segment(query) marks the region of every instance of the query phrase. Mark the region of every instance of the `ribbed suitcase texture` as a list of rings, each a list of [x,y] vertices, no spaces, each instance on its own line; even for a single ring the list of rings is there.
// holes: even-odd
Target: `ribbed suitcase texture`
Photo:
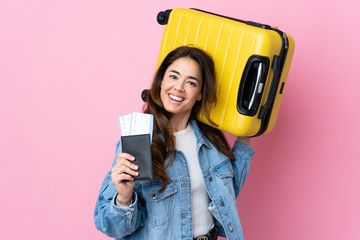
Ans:
[[[210,116],[219,129],[237,136],[257,136],[271,131],[275,124],[281,102],[283,89],[285,84],[294,50],[294,42],[291,36],[269,26],[229,18],[193,9],[174,9],[159,13],[158,22],[165,25],[158,61],[158,66],[168,53],[177,47],[185,45],[191,45],[203,49],[213,58],[215,65],[217,93],[218,100],[216,105],[211,109]],[[211,125],[207,120],[202,112],[196,118],[205,123]]]

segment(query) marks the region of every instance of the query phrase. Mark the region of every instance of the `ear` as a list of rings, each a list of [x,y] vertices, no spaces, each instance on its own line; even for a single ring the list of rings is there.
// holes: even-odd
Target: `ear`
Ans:
[[[200,101],[202,98],[202,94],[199,94],[198,99],[197,97],[197,101]]]

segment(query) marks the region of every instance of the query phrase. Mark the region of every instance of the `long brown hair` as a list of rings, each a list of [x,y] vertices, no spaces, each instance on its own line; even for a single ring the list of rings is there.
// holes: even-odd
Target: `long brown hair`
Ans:
[[[196,114],[202,109],[207,120],[211,123],[215,125],[209,116],[209,106],[216,103],[216,93],[214,64],[210,56],[200,49],[188,46],[183,46],[177,48],[168,54],[163,61],[156,72],[151,88],[148,94],[144,112],[153,114],[154,118],[154,127],[151,150],[152,150],[153,168],[155,176],[162,184],[160,192],[164,191],[167,185],[168,181],[172,181],[164,169],[171,165],[175,155],[175,138],[170,123],[170,113],[166,111],[160,98],[161,82],[168,67],[175,61],[180,58],[187,57],[197,62],[201,70],[201,74],[203,82],[201,91],[202,95],[202,99],[194,104],[190,117],[190,119],[195,118]],[[232,159],[234,158],[229,145],[221,131],[205,124],[198,122],[197,123],[201,131],[216,148],[225,155]],[[165,161],[170,155],[170,158],[165,167]]]

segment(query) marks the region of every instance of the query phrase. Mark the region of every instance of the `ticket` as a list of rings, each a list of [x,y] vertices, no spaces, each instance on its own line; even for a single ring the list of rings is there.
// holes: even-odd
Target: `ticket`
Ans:
[[[150,143],[152,139],[153,127],[153,116],[152,114],[148,114],[136,112],[132,112],[134,113],[129,114],[119,117],[119,122],[120,126],[121,136],[136,135],[146,134],[150,134]]]

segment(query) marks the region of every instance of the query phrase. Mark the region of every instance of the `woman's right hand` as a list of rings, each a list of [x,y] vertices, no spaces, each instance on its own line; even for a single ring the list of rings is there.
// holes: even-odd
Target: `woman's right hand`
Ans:
[[[131,200],[134,186],[135,186],[135,182],[133,176],[138,176],[138,172],[135,171],[138,170],[138,166],[130,162],[136,160],[132,155],[125,153],[119,153],[116,164],[111,170],[111,179],[117,191],[117,201],[122,205],[130,205]]]

